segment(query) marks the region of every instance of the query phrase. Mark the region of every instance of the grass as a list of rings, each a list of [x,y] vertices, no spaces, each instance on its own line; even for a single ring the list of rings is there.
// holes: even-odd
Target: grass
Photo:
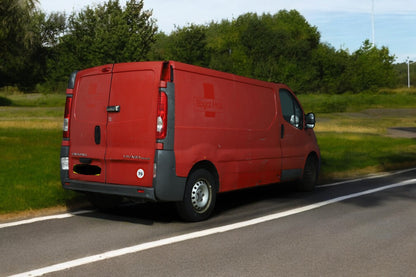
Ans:
[[[18,93],[14,93],[5,97],[12,101],[12,106],[23,107],[53,107],[64,106],[66,94],[42,94],[38,93],[28,94]]]
[[[316,114],[317,122],[315,131],[321,151],[322,161],[322,167],[321,176],[324,181],[341,178],[347,178],[380,172],[412,167],[416,166],[416,140],[411,138],[399,138],[391,137],[388,130],[393,127],[416,127],[416,90],[408,90],[402,91],[393,91],[389,93],[385,92],[376,94],[342,95],[335,96],[335,102],[345,103],[343,112],[339,111],[339,106],[329,113],[327,104],[334,95],[301,95],[300,97],[306,111],[317,110]],[[322,106],[317,102],[317,98],[322,101]]]
[[[61,136],[60,132],[54,128],[41,129],[26,127],[16,127],[0,128],[0,147],[1,151],[0,168],[0,188],[2,192],[0,198],[0,209],[1,213],[5,213],[23,210],[37,209],[42,208],[59,205],[63,205],[75,195],[69,194],[61,189],[59,175],[59,156]]]
[[[61,188],[59,172],[59,157],[62,134],[63,110],[65,95],[22,94],[16,93],[10,95],[6,94],[0,96],[9,100],[10,107],[0,106],[0,191],[0,214],[6,214],[12,212],[33,210],[50,207],[65,206],[67,202],[77,197],[75,193],[65,191]]]
[[[317,119],[315,130],[321,150],[322,160],[322,179],[326,181],[341,178],[349,178],[367,174],[416,166],[416,139],[391,138],[387,129],[391,127],[416,127],[416,90],[401,89],[369,94],[347,95],[299,95],[306,112],[315,111]],[[65,94],[28,94],[0,92],[0,99],[9,106],[0,106],[0,190],[0,215],[12,212],[32,210],[63,205],[79,196],[61,188],[59,172],[59,158],[62,130],[62,121],[65,98]]]
[[[401,89],[389,90],[387,88],[376,93],[347,94],[339,95],[330,95],[320,94],[314,95],[308,94],[298,95],[298,97],[303,106],[306,111],[312,111],[316,113],[352,112],[361,111],[365,109],[378,108],[412,108],[416,106],[416,89],[412,88],[405,88]]]
[[[321,174],[323,179],[329,179],[350,178],[367,174],[379,172],[388,171],[416,166],[416,145],[414,139],[394,138],[387,137],[374,134],[352,133],[344,133],[342,134],[330,132],[319,132],[317,135],[319,144],[321,148],[322,162],[322,169]]]

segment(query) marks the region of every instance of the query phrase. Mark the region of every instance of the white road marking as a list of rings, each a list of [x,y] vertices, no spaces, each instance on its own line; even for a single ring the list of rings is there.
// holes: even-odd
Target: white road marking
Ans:
[[[316,186],[319,188],[329,187],[341,185],[348,183],[357,182],[365,180],[375,179],[390,176],[392,176],[416,170],[416,168],[409,168],[411,169],[406,169],[393,172],[381,173],[361,178],[349,180],[342,181],[334,183],[327,184]]]
[[[58,219],[68,218],[73,216],[93,212],[90,210],[80,210],[82,211],[77,211],[77,212],[60,214],[47,216],[38,217],[25,220],[0,224],[0,229],[10,227],[16,226],[33,223],[42,221]]]
[[[234,230],[262,223],[293,215],[311,210],[345,200],[362,196],[393,188],[414,184],[416,183],[416,179],[412,179],[377,188],[343,196],[301,207],[282,212],[277,213],[245,221],[227,225],[181,235],[154,241],[144,243],[99,254],[61,263],[11,276],[9,277],[26,276],[39,276],[50,273],[64,270],[104,260],[139,252],[154,248],[168,245],[193,239]]]

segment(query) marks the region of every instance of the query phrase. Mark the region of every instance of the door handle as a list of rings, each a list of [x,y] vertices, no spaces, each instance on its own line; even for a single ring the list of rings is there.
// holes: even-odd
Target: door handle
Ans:
[[[284,137],[284,132],[285,128],[284,130],[284,126],[285,125],[281,124],[281,139],[285,138]]]
[[[120,112],[120,106],[118,105],[114,106],[107,106],[106,111],[109,112]]]

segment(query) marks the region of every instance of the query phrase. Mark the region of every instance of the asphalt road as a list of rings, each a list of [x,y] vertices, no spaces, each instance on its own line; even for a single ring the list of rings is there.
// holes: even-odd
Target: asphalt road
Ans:
[[[0,223],[0,276],[8,276],[21,273],[25,276],[45,275],[50,276],[416,276],[416,169],[381,177],[362,179],[319,187],[312,193],[299,193],[292,190],[290,184],[262,187],[219,195],[214,216],[206,222],[184,223],[179,220],[171,206],[167,204],[149,204],[127,205],[111,213],[102,213],[95,211],[82,211],[77,214],[68,214],[22,222]]]

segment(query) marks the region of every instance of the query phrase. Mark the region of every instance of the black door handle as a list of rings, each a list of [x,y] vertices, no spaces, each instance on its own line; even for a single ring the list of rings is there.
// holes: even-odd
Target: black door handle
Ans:
[[[101,138],[101,133],[100,126],[96,125],[98,126],[95,126],[94,134],[95,144],[98,144],[96,145],[100,144]]]
[[[106,110],[108,111],[106,112],[119,112],[120,110],[120,106],[118,105],[114,106],[107,106]]]
[[[285,138],[284,137],[284,126],[282,123],[281,128],[281,139]]]

